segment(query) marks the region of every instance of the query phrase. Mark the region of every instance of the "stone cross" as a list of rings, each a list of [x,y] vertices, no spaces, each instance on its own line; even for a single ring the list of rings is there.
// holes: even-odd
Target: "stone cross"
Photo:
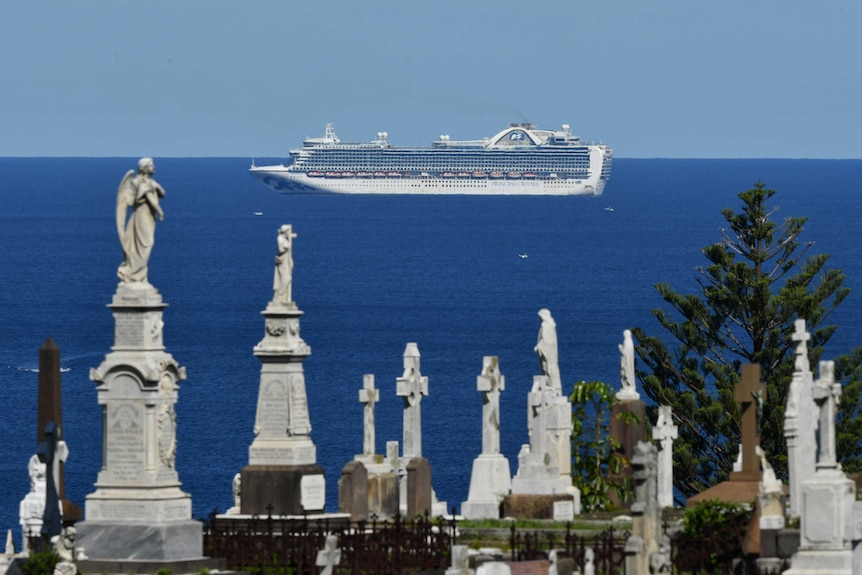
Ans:
[[[810,371],[810,366],[808,356],[807,343],[810,339],[810,333],[806,332],[805,319],[797,319],[794,323],[794,332],[791,339],[795,342],[795,371]]]
[[[658,484],[658,503],[661,508],[673,506],[673,442],[678,436],[678,427],[673,423],[671,406],[659,406],[659,411],[657,423],[652,430],[652,436],[659,444],[657,480]]]
[[[483,402],[482,455],[500,454],[500,410],[499,406],[500,394],[505,388],[505,378],[501,375],[497,356],[484,356],[482,372],[477,378],[477,390],[483,393]]]
[[[391,468],[391,471],[397,473],[400,467],[399,456],[399,445],[398,441],[386,441],[386,453],[385,460]]]
[[[817,469],[833,469],[838,467],[835,448],[835,422],[836,408],[839,404],[842,390],[841,384],[834,381],[834,361],[820,361],[819,366],[819,378],[815,381],[813,389],[813,396],[820,409],[819,437]]]
[[[41,531],[41,535],[44,541],[50,542],[52,537],[60,534],[62,530],[62,521],[60,505],[57,490],[57,475],[59,471],[59,464],[66,459],[68,452],[64,443],[60,440],[58,428],[54,422],[49,422],[46,426],[44,432],[45,439],[40,445],[37,451],[39,458],[46,466],[46,481],[47,479],[45,509]]]
[[[766,399],[766,387],[762,384],[760,376],[761,370],[759,364],[743,364],[742,369],[742,380],[734,387],[734,400],[740,404],[741,413],[742,463],[742,471],[731,473],[731,480],[750,481],[759,481],[761,477],[759,462],[755,449],[759,444],[760,434],[759,415],[762,415],[762,406]]]
[[[334,567],[340,564],[341,556],[341,551],[338,547],[338,535],[327,535],[325,542],[324,549],[318,551],[316,558],[316,565],[323,568],[320,575],[332,575],[334,571]]]
[[[420,355],[417,343],[411,342],[406,345],[403,357],[404,372],[402,376],[397,379],[397,395],[404,398],[403,427],[403,441],[402,446],[404,459],[409,460],[413,458],[422,456],[421,405],[422,396],[428,396],[428,378],[420,374]]]
[[[363,377],[363,388],[359,390],[359,401],[364,404],[364,430],[363,455],[374,455],[376,451],[375,442],[375,404],[379,399],[379,390],[374,387],[374,374],[365,374]]]

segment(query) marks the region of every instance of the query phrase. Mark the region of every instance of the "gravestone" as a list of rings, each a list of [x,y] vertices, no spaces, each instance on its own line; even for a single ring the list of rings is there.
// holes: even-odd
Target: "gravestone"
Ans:
[[[363,378],[363,388],[359,390],[359,401],[364,405],[363,412],[363,450],[362,455],[356,458],[366,463],[375,463],[376,450],[375,423],[375,405],[379,400],[379,390],[374,387],[374,378],[373,374],[365,374]]]
[[[341,560],[341,551],[338,546],[338,536],[330,534],[326,536],[324,547],[325,548],[317,552],[316,565],[323,568],[319,575],[333,575],[335,566],[339,565]]]
[[[202,524],[192,519],[191,496],[180,489],[180,482],[176,468],[176,412],[179,384],[187,373],[165,349],[163,311],[166,306],[159,291],[147,281],[148,260],[154,244],[155,220],[165,217],[158,200],[166,195],[164,189],[151,177],[155,169],[152,158],[141,158],[137,176],[130,170],[122,180],[117,195],[117,223],[124,259],[117,272],[120,280],[110,306],[114,319],[114,344],[98,368],[90,369],[90,379],[97,383],[97,396],[102,415],[103,462],[95,484],[96,490],[85,498],[85,521],[77,523],[77,545],[85,549],[90,559],[77,565],[82,572],[117,572],[119,562],[123,564],[122,573],[152,572],[162,568],[181,573],[222,566],[223,562],[203,558]],[[133,212],[124,226],[126,211],[130,206]]]
[[[619,451],[624,458],[625,464],[619,473],[611,475],[610,480],[621,484],[632,477],[631,461],[637,444],[646,439],[646,426],[647,422],[645,405],[636,389],[634,349],[631,331],[625,329],[623,343],[618,346],[620,354],[620,374],[621,388],[615,395],[616,400],[611,408],[610,427],[610,434],[615,438],[619,445]],[[629,504],[623,501],[614,501],[617,505],[625,507]],[[616,500],[615,492],[612,492],[612,499]]]
[[[409,460],[415,457],[422,457],[422,442],[421,403],[422,397],[428,395],[428,378],[421,375],[420,366],[420,355],[417,343],[409,342],[406,346],[403,356],[404,373],[396,382],[396,394],[404,399],[402,453],[404,458]]]
[[[807,343],[811,335],[806,331],[804,319],[797,319],[795,323],[795,330],[792,337],[795,347],[795,366],[790,386],[788,390],[784,422],[784,430],[787,447],[787,452],[790,516],[795,519],[800,516],[802,505],[802,484],[814,474],[816,466],[816,437],[819,413],[813,395],[814,380],[808,356]]]
[[[651,443],[641,441],[636,447],[636,451],[632,460],[633,476],[635,487],[635,501],[631,506],[630,511],[632,518],[632,532],[625,545],[626,566],[625,570],[627,575],[647,575],[651,573],[669,573],[670,548],[663,540],[661,509],[658,503],[656,486],[658,462],[657,448]]]
[[[338,483],[339,497],[339,512],[350,514],[350,520],[354,522],[365,521],[369,514],[369,484],[367,470],[361,461],[351,461],[346,464],[342,471],[342,475]]]
[[[508,459],[500,453],[500,394],[505,388],[505,378],[500,372],[497,356],[484,356],[482,373],[477,378],[477,388],[483,395],[482,428],[482,453],[473,462],[468,498],[462,505],[461,514],[468,519],[476,519],[499,518],[501,501],[511,488],[511,475]]]
[[[819,377],[814,383],[812,394],[819,408],[819,425],[817,463],[815,474],[803,483],[799,550],[791,557],[791,570],[785,571],[785,575],[813,575],[817,573],[828,573],[836,575],[851,575],[853,556],[851,546],[853,526],[852,516],[855,498],[855,483],[846,477],[836,459],[835,446],[835,417],[842,390],[841,384],[834,381],[834,361],[821,361],[819,365]]]
[[[720,483],[686,500],[686,506],[690,507],[701,501],[714,500],[751,505],[757,501],[762,477],[759,460],[756,450],[760,443],[760,429],[758,412],[762,412],[762,408],[766,400],[766,386],[761,381],[760,375],[761,371],[759,364],[742,364],[742,378],[734,387],[734,398],[740,404],[741,418],[741,446],[742,462],[740,471],[731,471],[729,480]],[[748,553],[760,553],[760,543],[759,514],[756,512],[752,518],[743,545],[743,552]]]
[[[408,342],[403,355],[403,375],[396,380],[396,393],[404,400],[403,421],[403,439],[401,465],[408,465],[413,459],[422,458],[422,441],[421,398],[428,395],[428,377],[421,375],[420,355],[418,345],[414,342]],[[409,487],[405,483],[407,476],[406,468],[399,469],[400,509],[402,513],[409,513],[408,492]],[[436,515],[444,515],[447,511],[445,502],[438,501],[432,488],[431,493],[433,509],[431,511]]]
[[[57,492],[62,508],[63,521],[71,524],[83,518],[83,513],[79,506],[65,498],[65,490],[64,471],[65,461],[68,456],[68,447],[63,439],[62,397],[60,349],[49,336],[43,344],[39,351],[38,403],[37,416],[37,445],[44,441],[44,433],[48,422],[56,423],[59,442],[58,448],[63,455],[59,459],[54,473]]]
[[[407,487],[407,499],[406,514],[408,518],[412,518],[418,515],[432,514],[432,492],[431,467],[426,458],[416,457],[411,459],[407,466],[407,477],[406,481]]]
[[[674,425],[671,406],[659,406],[657,423],[652,430],[652,437],[659,445],[657,476],[658,504],[660,508],[673,507],[674,502],[673,495],[673,442],[678,436],[678,426]]]
[[[554,442],[564,430],[568,428],[570,446],[571,420],[571,404],[550,385],[546,375],[535,376],[532,389],[528,396],[528,426],[530,443],[522,446],[518,456],[518,470],[512,481],[511,493],[504,497],[504,515],[519,518],[553,518],[553,503],[566,500],[572,501],[575,514],[580,514],[580,493],[572,484],[571,474],[561,474],[559,464],[561,455],[559,449],[561,443]]]
[[[45,508],[40,532],[42,540],[48,546],[53,537],[61,535],[62,529],[62,516],[60,500],[57,485],[60,466],[66,458],[65,442],[61,442],[59,427],[52,421],[46,424],[42,441],[39,446],[37,452],[39,459],[46,467],[46,489]]]
[[[318,495],[325,485],[324,470],[316,463],[316,447],[310,436],[311,429],[303,365],[312,351],[300,336],[300,318],[303,314],[292,299],[293,241],[295,235],[290,224],[279,227],[273,296],[263,313],[265,337],[254,347],[254,354],[262,364],[254,431],[255,437],[249,449],[249,464],[241,470],[241,514],[259,514],[294,515],[320,513],[324,512],[325,500]]]
[[[399,441],[387,441],[386,446],[386,455],[381,465],[367,466],[368,474],[368,514],[374,514],[383,519],[390,519],[395,517],[399,512],[400,501],[399,472],[401,468],[399,454]]]
[[[465,545],[451,545],[451,562],[450,567],[445,570],[445,575],[471,575],[475,572],[469,568],[469,547]]]

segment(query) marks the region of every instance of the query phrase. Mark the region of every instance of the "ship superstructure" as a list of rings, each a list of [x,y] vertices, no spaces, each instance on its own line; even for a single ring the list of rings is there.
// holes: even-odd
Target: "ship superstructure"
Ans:
[[[332,124],[327,124],[324,137],[305,139],[302,148],[289,151],[293,162],[287,165],[252,166],[249,173],[276,191],[288,193],[418,194],[553,195],[601,195],[611,172],[612,150],[607,145],[582,142],[565,123],[559,130],[541,130],[528,123],[512,124],[492,137],[478,140],[453,140],[447,135],[442,135],[428,147],[398,147],[389,143],[387,132],[379,132],[373,141],[365,143],[344,143],[336,136]]]

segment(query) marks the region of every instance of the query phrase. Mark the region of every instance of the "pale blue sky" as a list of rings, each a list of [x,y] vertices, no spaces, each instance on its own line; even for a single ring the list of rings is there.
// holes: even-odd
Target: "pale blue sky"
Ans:
[[[333,122],[341,140],[368,140],[384,129],[396,145],[424,145],[443,133],[465,139],[492,135],[512,121],[526,121],[551,129],[568,122],[582,138],[611,144],[617,157],[729,157],[862,158],[862,2],[625,0],[371,1],[144,1],[28,2],[12,0],[0,4],[0,156],[202,156],[283,157],[305,137],[322,135],[325,122]]]

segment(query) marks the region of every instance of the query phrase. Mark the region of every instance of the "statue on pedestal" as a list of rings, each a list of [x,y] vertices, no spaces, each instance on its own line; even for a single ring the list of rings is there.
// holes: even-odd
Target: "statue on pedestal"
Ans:
[[[116,220],[119,237],[124,254],[124,259],[117,272],[120,279],[123,283],[139,282],[147,284],[148,261],[154,243],[155,217],[163,222],[164,214],[158,199],[165,197],[165,191],[152,177],[155,171],[153,158],[140,158],[137,175],[131,170],[127,172],[120,184],[117,195]],[[128,207],[132,208],[131,215],[126,222]]]
[[[277,238],[277,253],[275,257],[275,265],[273,289],[274,293],[273,301],[278,303],[287,304],[292,301],[291,289],[292,285],[292,271],[293,267],[292,248],[292,239],[298,235],[292,232],[292,226],[289,224],[280,226]]]
[[[558,345],[557,340],[556,325],[549,310],[544,308],[537,312],[542,321],[538,337],[537,343],[534,349],[539,357],[540,370],[542,374],[548,377],[548,384],[560,394],[562,389],[558,361]]]

